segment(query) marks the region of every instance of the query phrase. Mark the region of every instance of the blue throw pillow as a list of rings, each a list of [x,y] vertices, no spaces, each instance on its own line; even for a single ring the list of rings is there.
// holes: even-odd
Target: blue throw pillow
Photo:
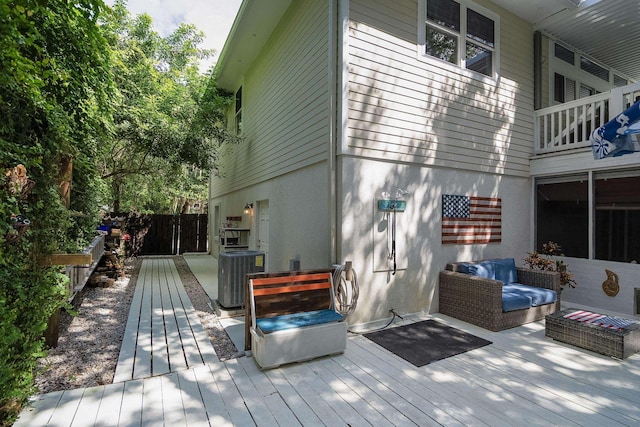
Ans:
[[[506,258],[502,259],[495,259],[490,261],[493,265],[495,274],[495,279],[502,281],[504,285],[512,283],[517,282],[517,272],[514,258]]]
[[[468,274],[484,278],[495,279],[495,268],[492,262],[488,261],[484,261],[476,264],[469,264],[468,269]]]
[[[470,274],[469,271],[469,266],[472,264],[468,263],[458,263],[457,266],[457,272],[468,274]]]

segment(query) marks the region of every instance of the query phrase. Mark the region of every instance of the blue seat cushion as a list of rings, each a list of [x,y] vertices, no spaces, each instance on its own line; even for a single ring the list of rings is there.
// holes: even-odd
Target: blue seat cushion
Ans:
[[[503,311],[509,311],[504,309],[505,302],[505,294],[512,295],[517,295],[528,298],[530,301],[530,306],[538,306],[557,302],[557,295],[555,291],[548,289],[534,287],[517,283],[513,283],[508,285],[503,285]]]
[[[256,324],[264,334],[282,330],[297,328],[313,325],[340,321],[344,320],[344,316],[331,309],[322,310],[282,315],[272,317],[256,319]]]
[[[508,286],[503,286],[502,297],[502,308],[503,312],[508,312],[516,310],[527,309],[531,308],[531,298],[528,296],[516,291],[504,290]]]

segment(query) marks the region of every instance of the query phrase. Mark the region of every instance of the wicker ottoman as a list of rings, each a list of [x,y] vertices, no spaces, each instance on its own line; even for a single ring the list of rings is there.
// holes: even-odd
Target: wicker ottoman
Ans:
[[[566,318],[564,316],[578,309],[567,309],[546,316],[545,336],[562,342],[580,347],[601,354],[620,359],[624,359],[635,353],[640,351],[640,323],[634,323],[621,330],[611,329]]]

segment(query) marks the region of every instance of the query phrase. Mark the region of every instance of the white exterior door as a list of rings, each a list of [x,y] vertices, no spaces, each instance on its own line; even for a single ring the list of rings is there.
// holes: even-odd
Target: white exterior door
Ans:
[[[258,218],[257,219],[257,234],[258,238],[257,245],[257,249],[265,253],[265,271],[268,271],[269,259],[269,200],[263,200],[258,202],[257,211]]]

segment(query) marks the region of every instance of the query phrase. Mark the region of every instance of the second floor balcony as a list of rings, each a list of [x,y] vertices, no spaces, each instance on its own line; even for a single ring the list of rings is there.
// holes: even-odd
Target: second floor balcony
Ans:
[[[590,139],[591,131],[605,124],[611,119],[634,103],[640,95],[640,83],[616,88],[610,91],[534,111],[534,155],[539,155],[562,152],[570,150],[585,149],[591,146]]]

